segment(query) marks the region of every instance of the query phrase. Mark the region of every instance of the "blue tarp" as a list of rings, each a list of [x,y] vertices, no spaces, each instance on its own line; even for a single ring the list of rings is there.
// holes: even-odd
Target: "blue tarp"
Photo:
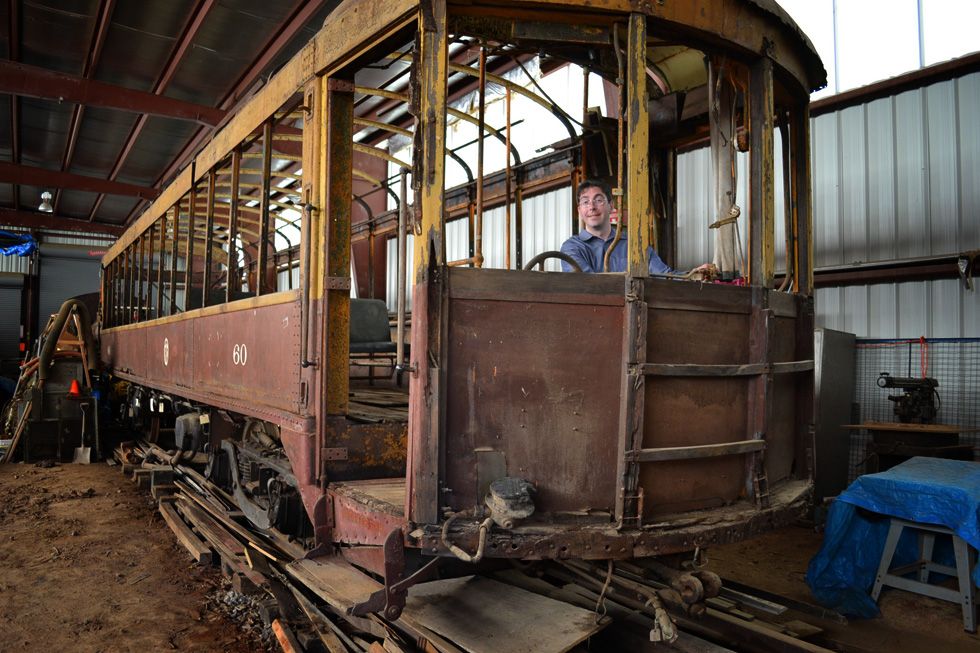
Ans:
[[[890,523],[889,515],[915,522],[946,526],[975,548],[980,549],[980,463],[922,457],[915,457],[887,471],[858,477],[834,502],[829,513],[822,548],[809,564],[805,579],[817,601],[850,616],[871,618],[880,612],[870,596]],[[915,533],[905,529],[893,559],[893,566],[913,563],[919,558]],[[937,536],[935,560],[952,565],[952,547],[948,537]],[[973,572],[973,581],[980,587],[980,564]]]
[[[37,247],[37,241],[29,234],[17,234],[0,230],[0,254],[6,255],[27,256],[33,253]]]

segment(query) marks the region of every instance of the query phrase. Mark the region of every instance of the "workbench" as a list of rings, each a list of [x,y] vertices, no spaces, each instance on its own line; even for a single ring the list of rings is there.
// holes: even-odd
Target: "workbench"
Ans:
[[[818,602],[853,616],[870,617],[879,614],[875,600],[882,586],[892,586],[958,602],[963,606],[965,629],[972,631],[976,626],[975,586],[980,586],[980,571],[975,563],[976,551],[980,546],[980,463],[924,457],[915,457],[884,472],[860,476],[835,501],[828,516],[823,547],[809,564],[806,580]],[[958,577],[960,586],[955,592],[943,593],[927,583],[934,570]],[[956,548],[960,549],[960,556],[951,555]]]
[[[867,446],[866,467],[867,474],[884,471],[915,456],[924,456],[960,460],[974,460],[973,445],[960,443],[959,437],[961,433],[977,430],[955,425],[890,422],[865,422],[861,424],[845,424],[843,428],[854,430],[866,430],[872,439]]]

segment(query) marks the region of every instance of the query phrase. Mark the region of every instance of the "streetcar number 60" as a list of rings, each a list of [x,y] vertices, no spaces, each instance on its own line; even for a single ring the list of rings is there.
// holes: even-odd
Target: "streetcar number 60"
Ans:
[[[236,365],[245,365],[247,361],[248,353],[246,345],[243,343],[234,345],[233,350],[233,363]]]

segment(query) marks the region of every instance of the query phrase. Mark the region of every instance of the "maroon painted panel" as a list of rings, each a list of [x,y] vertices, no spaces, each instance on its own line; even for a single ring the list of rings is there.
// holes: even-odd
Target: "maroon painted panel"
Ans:
[[[223,395],[236,397],[267,406],[289,410],[298,410],[300,401],[300,312],[298,303],[290,302],[240,311],[210,315],[193,321],[193,338],[195,345],[195,357],[193,369],[193,383],[197,389]]]
[[[152,325],[142,329],[145,338],[144,347],[146,366],[145,376],[173,386],[188,387],[193,367],[194,343],[192,336],[192,325],[187,321],[179,321],[156,325]]]
[[[101,337],[101,356],[112,370],[139,376],[146,375],[146,341],[144,329],[125,329],[116,331],[104,332]]]
[[[470,508],[483,498],[477,496],[476,448],[487,448],[504,454],[507,475],[528,479],[538,487],[535,499],[538,513],[591,510],[612,511],[615,499],[623,322],[623,312],[620,306],[454,299],[450,305],[448,393],[445,476],[449,500],[455,509]]]
[[[149,323],[141,327],[105,332],[102,338],[103,357],[114,371],[122,373],[150,386],[179,391],[184,388],[197,394],[206,393],[260,408],[268,408],[303,413],[301,402],[299,340],[300,331],[298,302],[289,302],[243,310],[194,317],[190,319]]]

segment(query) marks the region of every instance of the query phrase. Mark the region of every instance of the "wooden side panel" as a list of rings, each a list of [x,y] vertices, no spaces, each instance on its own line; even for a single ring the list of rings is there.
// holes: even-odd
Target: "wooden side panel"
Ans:
[[[521,272],[483,274],[483,279],[501,284],[493,289],[498,299],[460,297],[471,293],[464,278],[470,271],[458,270],[451,277],[446,422],[445,485],[453,491],[445,493],[454,509],[467,509],[482,501],[477,449],[501,454],[508,475],[527,479],[537,485],[536,513],[595,510],[611,512],[615,503],[617,444],[623,322],[622,305],[598,305],[588,302],[588,280],[602,284],[606,279]],[[551,297],[563,297],[565,303],[523,301],[524,279],[537,286],[552,281]],[[579,290],[579,303],[570,302],[571,290]]]
[[[750,331],[752,323],[749,289],[716,286],[712,288],[688,284],[647,282],[646,300],[650,303],[647,361],[653,363],[716,365],[736,365],[748,363],[752,357]],[[754,398],[751,394],[755,377],[655,376],[647,379],[643,448],[681,447],[751,440],[747,427]],[[645,463],[641,469],[645,519],[688,510],[721,506],[749,496],[745,454],[703,459]],[[800,475],[800,432],[797,412],[801,401],[812,401],[799,396],[806,373],[776,374],[771,395],[765,456],[769,486]],[[812,354],[797,349],[800,340],[797,299],[784,293],[771,292],[767,298],[776,316],[768,358],[776,363],[808,359]]]
[[[647,382],[643,448],[702,445],[744,440],[748,401],[748,377],[720,378],[686,377],[651,377]],[[649,333],[647,361],[653,363],[738,364],[748,362],[748,335],[749,315],[742,313],[729,313],[661,309],[649,310]],[[745,494],[744,455],[735,455],[700,460],[648,463],[641,466],[640,484],[644,493],[644,520],[657,515],[701,508],[722,506]]]
[[[796,455],[797,434],[797,403],[796,399],[803,373],[775,375],[773,387],[773,406],[772,419],[767,436],[766,469],[770,484],[778,482],[790,476],[794,470],[794,459]],[[776,318],[772,356],[774,362],[797,360],[795,329],[798,321],[791,318]]]

